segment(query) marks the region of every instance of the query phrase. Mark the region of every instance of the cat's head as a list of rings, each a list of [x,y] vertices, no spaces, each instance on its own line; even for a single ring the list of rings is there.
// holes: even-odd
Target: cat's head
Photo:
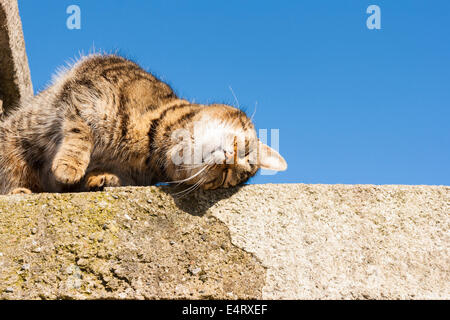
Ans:
[[[287,170],[287,163],[279,153],[260,141],[257,136],[254,125],[244,112],[231,106],[215,104],[207,106],[192,105],[193,110],[179,126],[174,125],[170,138],[165,149],[166,155],[166,172],[172,182],[179,182],[190,185],[194,188],[201,187],[205,189],[228,188],[245,182],[257,172],[259,168],[280,171]]]

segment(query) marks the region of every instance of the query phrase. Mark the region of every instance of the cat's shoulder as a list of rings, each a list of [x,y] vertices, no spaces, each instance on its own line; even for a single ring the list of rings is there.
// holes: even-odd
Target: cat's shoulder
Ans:
[[[137,70],[144,71],[137,63],[129,59],[119,55],[113,54],[93,54],[86,56],[82,57],[64,69],[71,70],[73,74],[79,76],[100,75],[105,75],[105,73],[117,72],[121,73],[128,72],[132,70]]]

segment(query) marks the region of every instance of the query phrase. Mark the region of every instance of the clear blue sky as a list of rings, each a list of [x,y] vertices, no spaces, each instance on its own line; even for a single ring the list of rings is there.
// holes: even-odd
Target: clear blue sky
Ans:
[[[251,183],[276,183],[299,182],[305,183],[420,184],[450,184],[450,0],[364,1],[360,0],[324,1],[312,0],[298,1],[186,0],[110,1],[102,0],[42,1],[18,0],[35,91],[39,91],[46,85],[55,69],[80,51],[88,52],[93,48],[111,51],[118,50],[171,84],[180,96],[198,102],[235,102],[228,86],[233,88],[240,102],[252,114],[256,100],[258,104],[255,120],[257,128],[280,128],[280,151],[288,161],[289,169],[274,176],[257,176]],[[381,30],[368,30],[366,26],[366,9],[371,3],[381,7]],[[81,7],[81,30],[70,30],[66,28],[67,8],[71,3]]]

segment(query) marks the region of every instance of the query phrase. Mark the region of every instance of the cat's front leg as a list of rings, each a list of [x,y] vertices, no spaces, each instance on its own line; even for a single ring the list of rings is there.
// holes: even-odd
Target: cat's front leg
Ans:
[[[89,164],[91,155],[93,148],[93,138],[90,128],[78,117],[67,117],[63,123],[63,134],[62,141],[56,154],[53,160],[51,170],[56,180],[61,183],[70,185],[79,182],[83,177]]]
[[[100,171],[93,171],[86,174],[85,182],[84,186],[87,191],[100,191],[107,187],[116,187],[121,186],[121,181],[119,177],[114,174]]]

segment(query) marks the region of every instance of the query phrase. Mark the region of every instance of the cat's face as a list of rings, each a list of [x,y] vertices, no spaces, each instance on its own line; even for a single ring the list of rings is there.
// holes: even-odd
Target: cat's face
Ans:
[[[182,128],[173,133],[171,146],[168,150],[172,163],[169,170],[172,180],[204,189],[211,189],[232,187],[245,182],[261,168],[279,171],[284,171],[287,167],[286,161],[277,152],[258,140],[254,126],[249,118],[241,110],[225,105],[212,105],[203,108],[193,120]]]

